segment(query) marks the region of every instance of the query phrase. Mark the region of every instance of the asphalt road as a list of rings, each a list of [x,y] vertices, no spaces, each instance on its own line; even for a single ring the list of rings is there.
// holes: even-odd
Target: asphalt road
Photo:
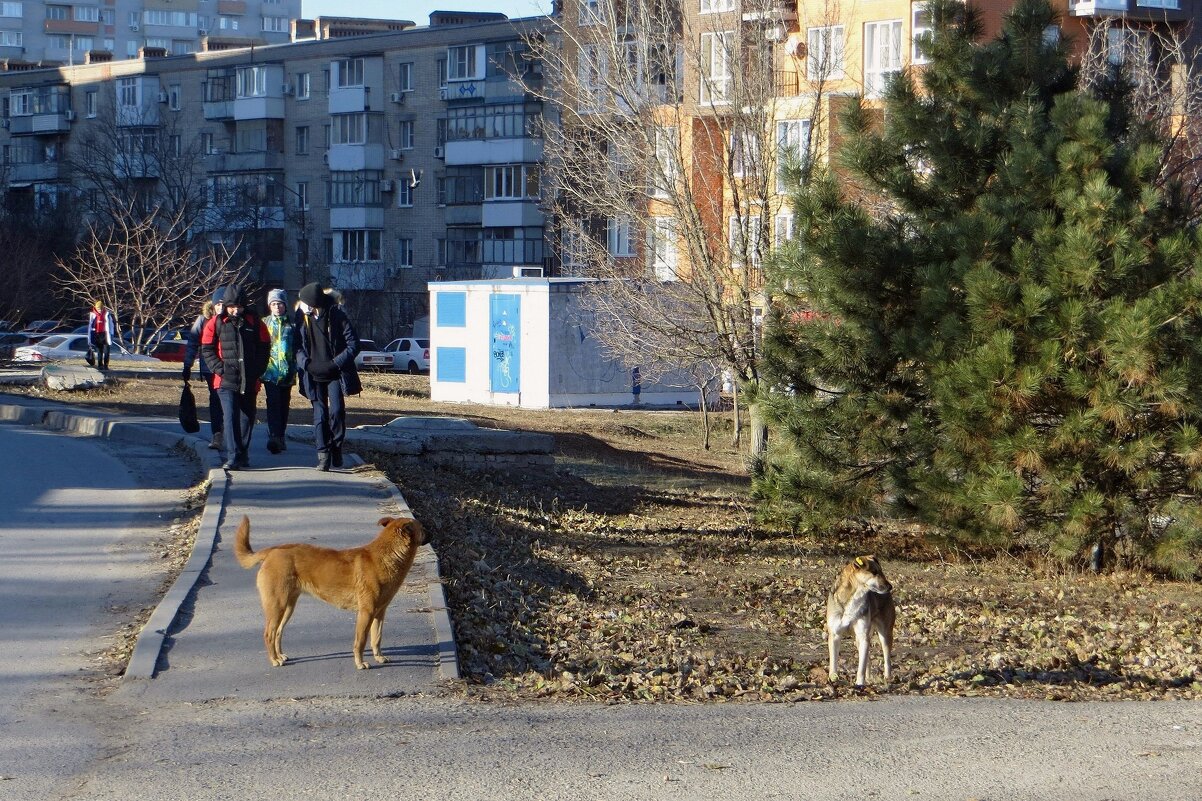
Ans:
[[[128,608],[155,589],[145,547],[174,495],[192,480],[164,453],[0,426],[0,620],[0,800],[173,801],[379,797],[402,799],[615,799],[900,799],[1198,799],[1202,764],[1202,706],[1188,703],[1065,703],[908,697],[785,705],[717,704],[687,706],[483,703],[436,696],[435,684],[419,692],[381,691],[343,678],[356,674],[338,660],[314,660],[308,668],[329,670],[329,683],[310,697],[242,695],[237,680],[221,695],[223,664],[210,665],[194,699],[165,698],[150,690],[96,696],[83,668]],[[245,655],[257,665],[263,657],[254,645]]]

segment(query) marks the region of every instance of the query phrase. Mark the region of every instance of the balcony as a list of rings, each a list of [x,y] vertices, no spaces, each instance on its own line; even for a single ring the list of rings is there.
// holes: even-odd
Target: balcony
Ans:
[[[44,32],[48,34],[97,36],[100,32],[100,23],[70,20],[55,20],[47,19],[44,23]]]
[[[58,162],[49,160],[37,162],[30,160],[19,162],[10,162],[8,166],[8,185],[15,187],[26,186],[33,183],[53,182],[59,178],[60,166]],[[32,150],[22,155],[32,156]]]
[[[54,134],[66,132],[70,130],[73,114],[67,110],[57,113],[47,113],[17,116],[11,116],[9,123],[10,134],[14,136]]]
[[[794,21],[798,20],[797,3],[792,0],[752,0],[752,2],[743,2],[741,10],[741,19],[746,22],[763,21],[771,23],[779,23],[783,21]]]
[[[274,151],[251,151],[234,153],[213,153],[209,155],[208,166],[209,171],[214,173],[235,172],[256,172],[283,171],[285,167],[285,158],[283,153]]]
[[[1138,20],[1184,21],[1190,16],[1181,10],[1180,0],[1069,0],[1069,12],[1072,17],[1125,17]]]

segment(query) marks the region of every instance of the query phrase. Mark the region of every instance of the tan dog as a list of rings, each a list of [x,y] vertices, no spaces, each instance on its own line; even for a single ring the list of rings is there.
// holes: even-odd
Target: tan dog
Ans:
[[[358,611],[352,654],[358,670],[368,668],[361,654],[370,628],[372,653],[378,664],[388,662],[380,649],[382,626],[386,610],[410,570],[418,547],[426,542],[425,530],[415,519],[382,517],[378,522],[383,528],[372,542],[360,547],[338,550],[306,544],[280,544],[255,552],[250,548],[250,522],[244,515],[236,533],[234,553],[240,565],[248,569],[260,564],[257,583],[265,618],[264,639],[269,660],[273,666],[282,666],[288,658],[282,651],[282,635],[301,593],[305,592],[338,608]]]
[[[837,661],[841,636],[850,628],[854,631],[858,651],[857,686],[866,684],[869,639],[873,632],[877,635],[883,651],[883,676],[887,683],[891,676],[891,650],[895,617],[895,608],[891,593],[892,587],[874,555],[858,556],[844,567],[827,598],[826,629],[829,653],[829,677],[832,682],[837,681]]]

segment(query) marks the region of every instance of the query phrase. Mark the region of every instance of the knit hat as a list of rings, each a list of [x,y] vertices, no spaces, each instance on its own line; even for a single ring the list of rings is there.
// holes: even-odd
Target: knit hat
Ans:
[[[302,287],[299,292],[298,297],[301,302],[311,307],[325,309],[330,307],[332,301],[330,297],[318,282],[313,282]]]
[[[285,290],[281,289],[273,289],[268,294],[267,301],[268,305],[275,302],[278,302],[286,305],[287,303]]]
[[[246,294],[244,290],[236,285],[230,285],[225,287],[221,295],[221,299],[224,304],[229,305],[246,306]]]
[[[216,290],[213,295],[211,301],[213,304],[223,303],[223,295],[225,290],[224,286]]]

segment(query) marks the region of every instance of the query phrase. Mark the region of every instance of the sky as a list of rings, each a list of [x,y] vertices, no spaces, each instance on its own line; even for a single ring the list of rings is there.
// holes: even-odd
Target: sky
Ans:
[[[334,16],[379,18],[412,20],[419,25],[427,25],[430,13],[436,10],[501,12],[512,18],[533,16],[549,12],[551,4],[550,0],[359,0],[349,3],[345,0],[302,0],[302,17],[310,19],[321,15]]]

